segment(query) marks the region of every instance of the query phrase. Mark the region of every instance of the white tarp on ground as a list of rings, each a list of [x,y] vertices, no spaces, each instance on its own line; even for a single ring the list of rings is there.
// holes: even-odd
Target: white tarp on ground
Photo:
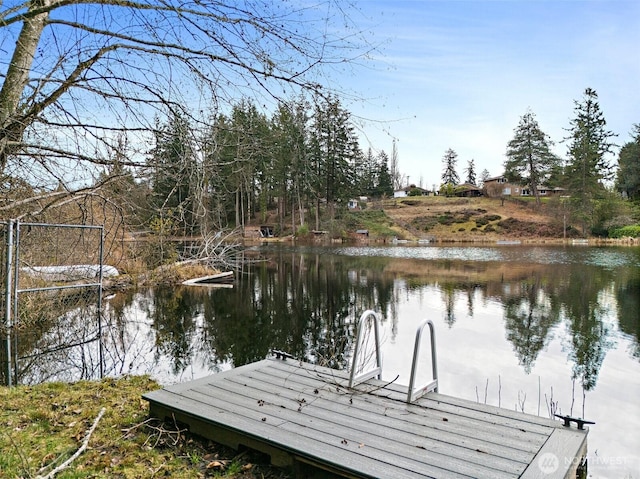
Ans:
[[[49,281],[74,281],[88,279],[95,279],[99,278],[100,270],[100,265],[90,264],[86,265],[49,266],[33,266],[21,268],[20,272]],[[102,265],[102,273],[104,278],[118,276],[119,272],[115,267],[107,265]]]

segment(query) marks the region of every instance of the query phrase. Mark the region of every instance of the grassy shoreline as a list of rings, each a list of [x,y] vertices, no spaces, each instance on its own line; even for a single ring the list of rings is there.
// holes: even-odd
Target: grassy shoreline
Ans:
[[[88,439],[86,449],[64,469],[54,476],[60,479],[83,478],[135,478],[168,477],[193,478],[216,477],[231,479],[245,479],[262,478],[283,479],[288,477],[286,472],[269,466],[265,458],[254,454],[237,452],[191,435],[171,425],[148,417],[148,403],[141,398],[142,393],[161,387],[146,375],[72,383],[46,383],[34,386],[0,387],[0,453],[0,478],[29,478],[44,477],[74,455],[85,441],[102,408],[106,410]]]
[[[344,212],[336,219],[320,226],[322,231],[311,232],[305,229],[292,236],[290,230],[283,231],[281,235],[268,239],[249,236],[241,239],[248,244],[267,242],[292,241],[303,243],[310,241],[316,243],[352,242],[359,244],[389,244],[395,239],[410,242],[429,239],[432,244],[494,244],[499,241],[519,241],[523,244],[550,244],[554,245],[573,244],[575,239],[594,246],[607,245],[640,246],[640,237],[610,238],[582,234],[576,225],[565,222],[551,199],[546,199],[539,207],[535,202],[522,199],[437,197],[412,197],[388,199],[368,204],[359,209]],[[279,224],[273,214],[266,223]],[[356,232],[367,231],[366,237]],[[629,205],[629,216],[634,208]],[[636,211],[635,216],[640,215],[640,211]]]

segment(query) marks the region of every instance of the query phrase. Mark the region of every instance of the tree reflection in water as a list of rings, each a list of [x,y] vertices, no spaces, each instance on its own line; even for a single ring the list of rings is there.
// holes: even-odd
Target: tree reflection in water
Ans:
[[[571,335],[571,343],[568,347],[569,357],[573,364],[573,379],[580,380],[583,388],[588,391],[595,387],[599,371],[606,354],[613,344],[610,337],[610,325],[606,324],[603,320],[609,308],[615,307],[610,294],[607,290],[612,283],[612,272],[606,271],[595,271],[588,275],[581,274],[575,271],[570,271],[566,285],[566,290],[562,296],[564,311]]]
[[[410,350],[414,344],[406,337],[408,315],[428,314],[434,321],[443,345],[437,354],[448,355],[448,362],[441,361],[441,376],[450,375],[458,390],[450,383],[446,392],[470,398],[467,390],[475,384],[487,384],[503,373],[503,406],[510,407],[506,399],[507,375],[511,396],[528,386],[531,403],[531,382],[550,379],[562,392],[565,411],[572,384],[590,392],[589,418],[598,422],[588,444],[606,457],[623,457],[626,462],[620,478],[639,465],[633,436],[640,423],[634,411],[638,385],[628,378],[638,376],[640,356],[640,250],[607,248],[541,248],[475,249],[472,260],[464,260],[464,247],[441,252],[437,247],[418,250],[435,257],[428,259],[410,257],[418,251],[393,248],[371,254],[338,254],[332,249],[260,248],[267,261],[247,264],[236,273],[233,288],[177,287],[118,293],[105,304],[103,338],[106,375],[150,374],[164,384],[186,380],[262,359],[273,349],[287,351],[297,358],[335,368],[348,369],[356,321],[366,308],[383,312],[383,329],[397,350]],[[89,305],[70,311],[39,308],[44,319],[20,340],[20,383],[59,379],[68,381],[96,376],[96,342],[81,344],[96,330],[87,319],[93,314]],[[55,351],[62,341],[79,343],[76,349]],[[43,357],[35,354],[43,350],[51,351]],[[394,362],[388,356],[384,365]]]
[[[559,304],[547,295],[543,286],[543,278],[537,273],[532,276],[522,280],[517,285],[516,294],[505,295],[503,299],[506,337],[512,344],[520,365],[524,367],[525,373],[529,374],[539,353],[545,346],[550,338],[550,331],[560,322],[560,311]]]
[[[614,346],[611,316],[617,316],[617,328],[632,339],[631,355],[640,360],[640,327],[637,313],[640,309],[640,274],[637,265],[609,268],[572,262],[557,264],[451,260],[420,260],[405,258],[335,255],[329,250],[291,251],[267,250],[267,261],[247,264],[236,276],[233,288],[179,287],[160,287],[145,291],[119,293],[109,301],[105,312],[107,327],[103,332],[106,374],[148,373],[172,380],[249,363],[265,358],[272,349],[284,350],[301,359],[340,369],[348,368],[356,320],[365,309],[383,312],[383,322],[390,322],[391,340],[396,333],[398,303],[406,296],[422,294],[426,287],[441,293],[441,317],[450,328],[456,328],[457,301],[464,300],[468,317],[473,317],[476,304],[491,301],[501,304],[506,338],[511,344],[519,364],[527,374],[559,325],[566,327],[565,352],[573,365],[573,375],[587,391],[596,386],[599,371],[608,350]],[[59,335],[41,333],[22,354],[30,357],[29,368],[23,368],[23,378],[29,382],[54,378],[44,363],[40,365],[29,354],[59,340]],[[94,354],[83,352],[73,356],[74,365],[67,367],[67,373],[85,377],[95,373]],[[64,327],[66,331],[82,331],[82,314],[66,312]],[[82,370],[78,357],[90,358],[91,372]],[[54,363],[64,362],[65,355],[57,355]]]
[[[640,274],[633,278],[626,280],[616,280],[616,285],[615,292],[618,311],[618,324],[621,331],[630,337],[635,339],[631,354],[640,361],[640,322]]]

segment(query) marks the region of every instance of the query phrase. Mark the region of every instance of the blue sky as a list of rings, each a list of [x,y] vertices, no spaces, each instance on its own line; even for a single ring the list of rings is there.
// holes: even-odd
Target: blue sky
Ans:
[[[344,105],[359,121],[362,149],[370,147],[391,154],[393,138],[397,141],[399,168],[409,182],[428,188],[440,185],[445,151],[451,147],[458,155],[457,171],[462,179],[469,160],[474,159],[477,176],[486,169],[492,177],[502,174],[506,147],[521,117],[530,108],[536,116],[540,126],[556,143],[555,152],[566,157],[567,144],[562,142],[574,113],[574,102],[581,99],[585,88],[595,88],[609,129],[618,135],[617,142],[621,145],[628,141],[634,123],[640,123],[640,0],[353,0],[356,11],[348,10],[354,28],[365,32],[365,41],[378,47],[371,60],[339,65],[317,75],[330,87],[347,94],[341,97]],[[350,36],[354,30],[335,30],[340,21],[341,0],[333,2],[297,0],[292,2],[293,18],[316,20],[330,14],[332,21],[308,22],[313,40],[330,28],[330,36]],[[192,83],[173,82],[174,69],[165,71],[168,80],[197,111],[211,108],[210,102],[195,93]],[[4,66],[15,37],[0,37],[0,62]],[[220,80],[230,97],[243,93],[241,81],[236,91],[231,75]],[[47,44],[43,54],[45,60],[58,57],[50,51],[58,42]],[[90,113],[97,109],[92,102],[83,105]]]
[[[556,142],[555,151],[565,158],[568,144],[562,142],[574,112],[575,100],[580,100],[586,87],[595,89],[609,129],[619,135],[616,141],[621,145],[628,141],[633,124],[640,121],[640,1],[584,0],[492,1],[362,0],[354,2],[364,16],[354,19],[373,32],[371,41],[382,45],[373,63],[331,77],[333,87],[357,92],[366,100],[346,102],[346,107],[356,116],[371,120],[363,124],[361,147],[370,146],[391,153],[392,139],[396,137],[400,171],[409,177],[409,182],[429,187],[440,182],[444,152],[451,147],[458,155],[458,172],[462,179],[468,160],[474,159],[477,175],[487,168],[492,177],[502,173],[506,147],[522,115],[530,108],[535,114],[541,128]]]

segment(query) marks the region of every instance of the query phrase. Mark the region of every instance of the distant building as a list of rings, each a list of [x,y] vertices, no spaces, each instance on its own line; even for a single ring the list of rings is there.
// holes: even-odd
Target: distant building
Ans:
[[[472,184],[468,183],[464,183],[455,187],[454,191],[454,195],[460,197],[478,197],[483,196],[482,189]]]
[[[408,192],[407,190],[403,188],[404,189],[396,190],[394,192],[394,198],[399,198],[406,197],[408,196]]]
[[[505,176],[496,176],[498,177],[487,178],[484,182],[484,192],[486,196],[491,197],[511,196],[514,197],[525,196],[534,196],[529,186],[509,182]],[[548,187],[541,185],[538,188],[538,192],[541,197],[558,196],[564,195],[566,190],[560,187]]]
[[[262,225],[258,226],[246,225],[243,230],[243,236],[246,238],[273,238],[275,235],[275,226],[271,225]]]
[[[511,196],[520,195],[520,186],[511,183],[503,176],[494,177],[485,179],[483,188],[486,196],[491,197]]]
[[[394,198],[401,198],[411,196],[427,196],[430,192],[413,184],[405,187],[401,189],[394,191]]]
[[[561,196],[565,194],[566,190],[560,187],[555,187],[551,188],[544,186],[538,186],[538,192],[540,196]],[[523,187],[521,190],[521,196],[532,196],[533,194],[529,187]]]

